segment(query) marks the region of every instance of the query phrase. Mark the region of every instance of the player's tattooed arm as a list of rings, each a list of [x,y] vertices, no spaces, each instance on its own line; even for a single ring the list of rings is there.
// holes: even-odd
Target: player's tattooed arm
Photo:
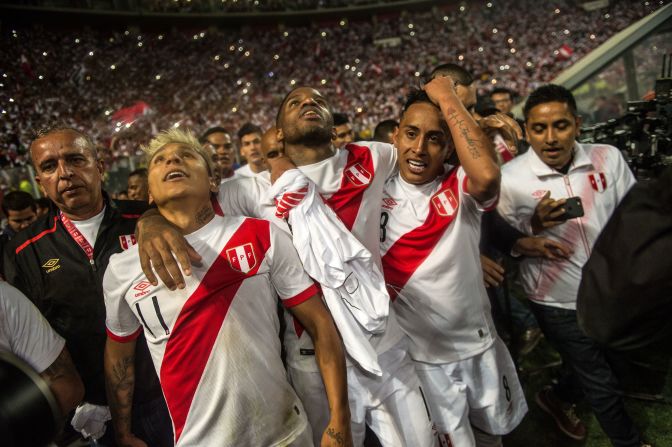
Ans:
[[[55,397],[63,414],[67,414],[72,410],[81,402],[84,396],[84,386],[67,349],[65,346],[55,361],[45,370],[40,375],[47,383]]]
[[[343,432],[337,431],[333,427],[329,427],[325,433],[327,435],[329,443],[326,445],[344,446],[348,445],[346,437]]]
[[[124,343],[119,343],[108,338],[106,344],[104,358],[105,377],[108,400],[118,446],[146,446],[146,444],[131,433],[131,426],[132,406],[135,382],[135,341]]]
[[[434,104],[439,107],[450,131],[459,160],[467,176],[467,188],[470,195],[480,202],[485,202],[496,197],[499,191],[500,179],[500,173],[492,141],[487,136],[464,106],[457,93],[457,88],[455,82],[449,77],[437,77],[424,86],[425,91]]]

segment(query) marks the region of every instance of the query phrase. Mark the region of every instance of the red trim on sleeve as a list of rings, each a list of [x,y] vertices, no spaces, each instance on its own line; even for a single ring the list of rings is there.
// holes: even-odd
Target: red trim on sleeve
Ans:
[[[318,294],[319,290],[315,284],[313,284],[302,292],[292,297],[282,300],[283,305],[287,308],[290,308],[300,304],[306,301],[313,296]]]
[[[58,218],[56,215],[54,218],[54,224],[52,228],[48,229],[29,239],[16,248],[15,253],[18,255],[20,251],[21,251],[28,246],[34,242],[40,239],[44,236],[51,233],[55,232],[57,227],[57,222]]]
[[[107,336],[114,341],[120,343],[127,343],[132,341],[138,338],[143,330],[141,325],[135,332],[127,336],[119,336],[111,332],[107,327],[106,330]]]
[[[125,219],[139,219],[141,216],[141,214],[122,214],[121,217]]]

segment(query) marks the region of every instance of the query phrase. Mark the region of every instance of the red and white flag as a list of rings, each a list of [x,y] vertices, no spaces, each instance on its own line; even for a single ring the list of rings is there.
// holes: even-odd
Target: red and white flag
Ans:
[[[564,44],[558,49],[557,58],[559,60],[566,60],[570,59],[573,54],[573,50],[569,45],[565,44]]]
[[[606,190],[607,186],[607,182],[604,173],[597,173],[589,174],[589,178],[591,185],[594,190],[598,192],[602,192]]]
[[[438,214],[442,216],[446,216],[450,217],[456,212],[458,207],[458,203],[451,190],[445,190],[438,193],[432,197],[431,201],[436,210]]]
[[[251,243],[246,243],[246,244],[229,249],[226,251],[228,260],[232,268],[237,271],[244,273],[246,273],[253,269],[256,265],[256,257]]]
[[[372,178],[371,173],[367,171],[367,170],[358,163],[346,169],[345,173],[348,178],[354,185],[359,186],[364,186],[369,184]]]

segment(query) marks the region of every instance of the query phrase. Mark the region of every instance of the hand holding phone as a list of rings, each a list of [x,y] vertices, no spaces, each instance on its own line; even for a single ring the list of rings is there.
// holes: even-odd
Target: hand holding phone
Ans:
[[[544,230],[561,224],[569,219],[583,216],[583,209],[580,197],[573,197],[566,199],[553,200],[550,196],[550,191],[547,191],[537,205],[531,218],[531,225],[534,236],[538,234]],[[567,206],[569,201],[569,207]]]
[[[581,198],[577,196],[566,199],[563,207],[565,212],[556,219],[565,221],[567,220],[584,216],[584,210],[582,204]]]

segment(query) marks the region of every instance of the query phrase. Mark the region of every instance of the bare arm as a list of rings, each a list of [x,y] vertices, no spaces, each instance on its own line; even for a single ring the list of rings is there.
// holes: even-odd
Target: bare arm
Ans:
[[[60,354],[52,364],[45,370],[40,375],[47,383],[55,397],[64,416],[77,407],[84,397],[84,385],[73,363],[67,348],[64,347]]]
[[[145,443],[131,433],[131,417],[135,378],[135,352],[136,342],[120,343],[107,338],[104,356],[104,362],[105,378],[108,400],[117,442],[120,447],[132,446],[137,447],[147,447]]]
[[[317,361],[325,387],[329,404],[330,416],[330,422],[322,437],[321,446],[353,446],[350,424],[350,415],[348,398],[344,351],[342,343],[330,314],[319,296],[316,295],[306,301],[290,309],[309,333],[314,343]]]
[[[138,242],[141,266],[148,280],[154,285],[158,284],[156,274],[171,291],[177,288],[183,289],[185,285],[180,266],[187,276],[191,274],[191,262],[199,262],[202,258],[188,243],[180,231],[166,220],[156,209],[150,209],[144,213],[138,221],[136,231]]]
[[[500,173],[492,143],[463,105],[455,91],[453,79],[449,77],[437,77],[423,87],[432,101],[439,106],[450,130],[460,162],[468,178],[468,189],[470,194],[480,202],[485,202],[497,196],[499,189]]]

